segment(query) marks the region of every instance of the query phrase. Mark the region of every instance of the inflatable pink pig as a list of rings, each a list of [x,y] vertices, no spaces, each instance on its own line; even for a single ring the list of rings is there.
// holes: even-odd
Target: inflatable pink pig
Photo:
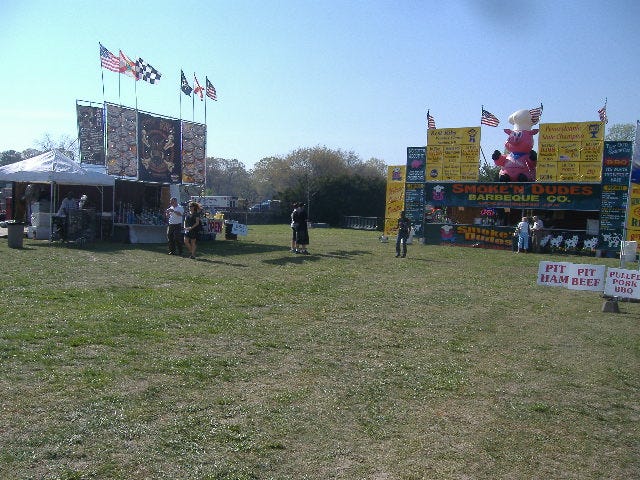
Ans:
[[[509,136],[505,144],[505,149],[509,152],[506,156],[496,149],[491,157],[496,165],[501,167],[499,174],[499,178],[501,182],[530,182],[535,181],[536,175],[536,166],[537,156],[536,152],[532,150],[534,142],[532,137],[540,131],[537,129],[531,129],[533,123],[529,110],[520,110],[515,112],[509,117],[509,121],[515,128],[503,130]]]

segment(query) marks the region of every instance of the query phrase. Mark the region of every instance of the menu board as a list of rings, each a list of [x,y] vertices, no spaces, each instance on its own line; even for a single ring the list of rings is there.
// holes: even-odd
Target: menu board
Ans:
[[[425,182],[425,177],[426,151],[425,147],[407,147],[406,182]]]
[[[465,127],[461,128],[429,129],[427,139],[428,144],[426,153],[427,163],[426,167],[427,175],[427,181],[477,181],[479,172],[480,142],[481,131],[480,127]]]
[[[617,142],[604,142],[604,154],[602,170],[602,182],[599,248],[606,251],[617,251],[620,247],[620,241],[624,239],[624,232],[629,194],[629,183],[631,171],[631,164],[632,142],[624,141]]]
[[[405,189],[405,211],[406,215],[412,222],[416,236],[422,236],[422,227],[425,203],[424,196],[424,191],[425,183],[407,183]]]
[[[540,124],[539,132],[536,177],[538,182],[582,182],[595,183],[600,182],[605,127],[603,122],[571,122],[569,123],[552,123]]]

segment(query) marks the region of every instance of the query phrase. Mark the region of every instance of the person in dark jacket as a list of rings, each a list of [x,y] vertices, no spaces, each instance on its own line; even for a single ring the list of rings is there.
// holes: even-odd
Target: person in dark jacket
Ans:
[[[307,221],[308,221],[306,209],[306,205],[304,203],[300,202],[297,209],[293,211],[292,221],[297,225],[296,230],[297,253],[301,253],[307,255],[311,254],[307,251],[307,246],[309,243],[309,238]]]
[[[411,220],[405,216],[405,211],[401,211],[400,217],[398,220],[398,230],[396,244],[396,257],[406,257],[407,251],[407,241],[409,237],[411,226]],[[401,251],[401,245],[402,247],[402,254]]]

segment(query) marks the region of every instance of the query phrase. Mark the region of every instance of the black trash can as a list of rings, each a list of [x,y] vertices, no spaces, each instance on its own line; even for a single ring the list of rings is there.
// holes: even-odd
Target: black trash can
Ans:
[[[237,240],[237,234],[233,234],[232,231],[233,227],[233,223],[231,222],[225,222],[225,239],[230,240]]]

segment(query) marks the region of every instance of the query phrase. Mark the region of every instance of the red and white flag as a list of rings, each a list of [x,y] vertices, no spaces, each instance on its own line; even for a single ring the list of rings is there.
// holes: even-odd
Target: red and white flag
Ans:
[[[202,102],[203,99],[203,93],[204,89],[199,83],[194,72],[194,87],[193,89],[194,95],[199,95],[199,96]]]
[[[131,77],[138,81],[138,75],[137,70],[136,63],[130,59],[120,50],[119,55],[120,53],[119,61],[120,59],[120,67],[119,71],[123,74]]]

